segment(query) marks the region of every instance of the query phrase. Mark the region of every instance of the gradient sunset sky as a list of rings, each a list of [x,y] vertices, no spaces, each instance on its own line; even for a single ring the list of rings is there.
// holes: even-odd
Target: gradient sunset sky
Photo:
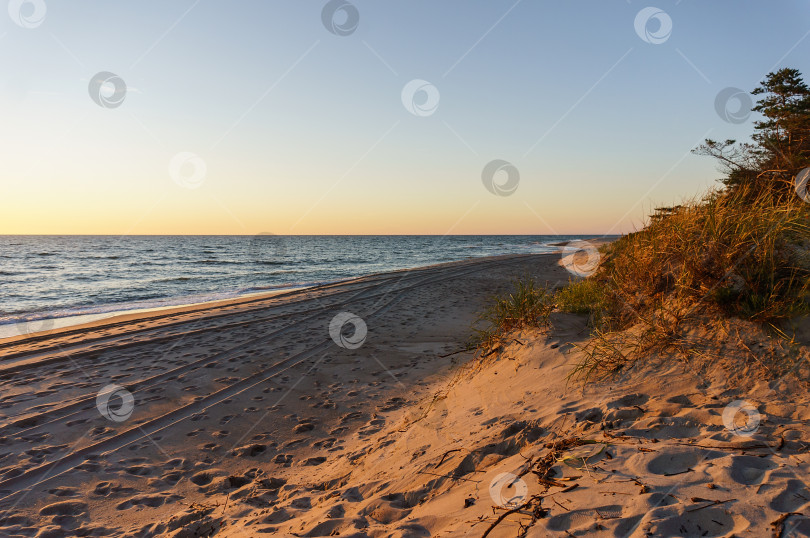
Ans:
[[[807,2],[671,1],[655,3],[657,17],[638,30],[637,15],[651,4],[634,1],[354,1],[359,20],[355,31],[331,33],[323,21],[324,1],[143,1],[139,2],[16,0],[0,19],[0,144],[3,188],[0,206],[0,234],[362,234],[606,234],[632,231],[653,206],[675,203],[713,186],[719,174],[712,160],[688,154],[704,137],[748,139],[756,115],[741,119],[722,118],[716,109],[716,95],[728,87],[752,91],[769,71],[789,65],[810,76],[810,6]],[[495,158],[510,162],[520,173],[519,186],[510,196],[495,196],[482,184],[482,168]],[[101,106],[90,96],[89,85],[98,72],[114,73],[127,85],[121,106]],[[412,114],[403,103],[402,90],[414,79],[428,81],[440,99],[434,110],[421,91],[413,101],[425,114]],[[337,11],[333,24],[345,26],[352,7]],[[668,17],[672,32],[659,25]]]

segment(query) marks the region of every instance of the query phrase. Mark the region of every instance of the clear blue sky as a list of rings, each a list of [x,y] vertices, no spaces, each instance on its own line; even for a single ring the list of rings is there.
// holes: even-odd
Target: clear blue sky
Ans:
[[[728,86],[751,91],[769,70],[790,65],[810,76],[810,6],[807,2],[669,1],[650,4],[633,1],[351,1],[360,16],[356,31],[342,37],[329,32],[321,21],[325,1],[231,2],[204,0],[117,2],[43,0],[47,11],[36,13],[34,4],[22,3],[22,20],[0,14],[0,89],[3,198],[0,204],[0,233],[614,233],[631,231],[653,206],[675,202],[705,190],[719,176],[712,161],[687,154],[703,137],[747,139],[755,116],[737,125],[723,120],[715,110],[715,95]],[[494,158],[511,162],[521,174],[518,187],[511,196],[496,196],[483,187],[481,169]],[[440,95],[437,109],[424,116],[411,114],[402,103],[401,90],[413,79],[429,81]],[[94,74],[107,71],[119,76],[128,86],[121,106],[101,107],[87,93]],[[640,10],[653,5],[672,20],[672,31],[657,44],[644,42],[633,24]],[[169,170],[171,160],[181,152],[194,153],[206,166],[190,187]],[[659,22],[651,20],[645,28],[657,36]]]

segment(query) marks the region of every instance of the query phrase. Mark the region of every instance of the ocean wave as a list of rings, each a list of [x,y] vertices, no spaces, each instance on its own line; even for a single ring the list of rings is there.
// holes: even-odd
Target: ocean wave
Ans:
[[[551,251],[548,242],[572,239],[568,236],[526,236],[509,238],[501,236],[451,236],[441,239],[436,236],[399,236],[393,237],[351,236],[284,237],[285,253],[275,253],[272,249],[279,237],[268,237],[266,257],[259,251],[247,251],[245,237],[138,237],[120,243],[108,238],[78,236],[38,238],[14,241],[18,246],[2,243],[0,276],[5,276],[3,300],[4,313],[35,314],[37,318],[155,307],[232,297],[242,294],[307,286],[380,272],[496,254]]]
[[[190,260],[190,263],[194,264],[217,265],[242,265],[247,263],[243,261],[227,260],[214,260],[208,259],[206,260]]]
[[[151,282],[157,283],[161,283],[182,282],[186,282],[199,279],[194,277],[173,277],[169,278],[166,278],[154,280]]]

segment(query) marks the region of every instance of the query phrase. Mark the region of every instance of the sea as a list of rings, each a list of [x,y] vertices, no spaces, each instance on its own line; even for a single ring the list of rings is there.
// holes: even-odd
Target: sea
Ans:
[[[298,288],[339,281],[369,274],[493,255],[554,252],[560,249],[551,243],[595,237],[570,235],[333,236],[290,236],[261,234],[246,236],[0,236],[0,338],[104,318],[124,312],[155,309],[237,297],[255,293]]]

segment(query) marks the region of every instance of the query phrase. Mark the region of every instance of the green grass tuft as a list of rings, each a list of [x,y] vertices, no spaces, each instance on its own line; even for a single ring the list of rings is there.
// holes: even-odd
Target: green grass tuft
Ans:
[[[505,297],[494,297],[490,305],[477,319],[478,328],[474,328],[476,335],[473,344],[481,350],[492,350],[504,336],[514,330],[531,327],[543,327],[549,325],[549,316],[554,307],[554,296],[544,287],[538,286],[532,278],[515,281],[515,291]]]

